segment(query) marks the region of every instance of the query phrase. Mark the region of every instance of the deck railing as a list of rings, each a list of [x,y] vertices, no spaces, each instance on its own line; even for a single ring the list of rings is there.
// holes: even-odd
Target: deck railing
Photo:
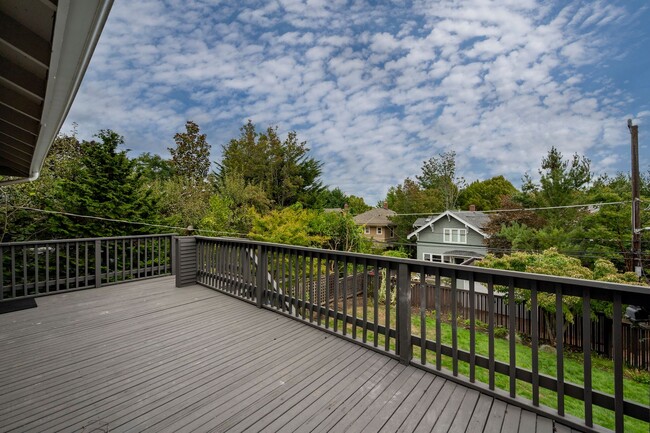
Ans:
[[[0,301],[32,297],[61,292],[101,286],[131,280],[172,274],[172,234],[115,237],[0,243],[0,263],[2,267],[0,274]]]
[[[178,253],[189,257],[178,259],[186,280],[199,283],[267,309],[276,311],[382,352],[389,356],[553,418],[581,431],[602,431],[598,425],[611,418],[611,427],[618,433],[640,427],[646,431],[650,425],[649,401],[635,401],[625,397],[622,337],[623,310],[627,303],[650,309],[650,288],[481,268],[272,244],[235,239],[192,237],[178,239]],[[580,297],[583,347],[590,347],[592,301],[604,301],[612,304],[613,372],[608,382],[614,384],[610,392],[594,388],[593,379],[595,364],[590,351],[586,350],[581,357],[582,373],[576,384],[566,381],[564,339],[566,318],[562,308],[568,297]],[[508,314],[507,357],[497,357],[494,300],[497,291],[506,291],[509,312],[517,311],[515,294],[527,297],[532,317],[530,343],[523,346],[518,340],[515,314]],[[554,367],[551,373],[543,371],[539,357],[548,355],[549,347],[541,347],[537,305],[550,298],[555,305],[555,347],[551,348]],[[488,318],[486,326],[479,326],[475,312],[476,288],[479,283],[487,288]],[[460,317],[457,300],[461,280],[469,293],[469,317]],[[442,305],[442,286],[450,286],[451,306]],[[426,284],[412,284],[416,279],[434,285],[433,293],[425,289]],[[412,307],[413,290],[418,290],[419,307]]]

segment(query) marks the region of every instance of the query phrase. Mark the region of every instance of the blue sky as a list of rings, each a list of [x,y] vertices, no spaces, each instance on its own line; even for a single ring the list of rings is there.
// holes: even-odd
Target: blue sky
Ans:
[[[304,0],[250,1],[116,0],[89,68],[63,129],[67,133],[76,122],[80,137],[88,139],[100,129],[110,128],[125,136],[126,146],[135,154],[147,151],[167,157],[174,136],[189,118],[198,123],[212,146],[212,161],[219,160],[221,146],[239,135],[239,128],[250,118],[260,130],[275,124],[283,134],[294,129],[311,149],[311,155],[324,163],[323,180],[329,185],[363,197],[372,205],[384,197],[389,187],[419,173],[423,161],[443,151],[456,150],[459,174],[471,181],[502,174],[518,186],[525,171],[535,175],[541,159],[553,145],[567,156],[576,153],[590,157],[594,173],[629,171],[629,136],[625,121],[631,117],[640,127],[640,166],[645,172],[650,166],[650,5],[646,0],[597,1],[503,0],[428,1]]]

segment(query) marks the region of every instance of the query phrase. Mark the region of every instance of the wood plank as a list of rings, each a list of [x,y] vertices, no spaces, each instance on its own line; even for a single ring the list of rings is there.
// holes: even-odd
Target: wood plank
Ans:
[[[481,394],[475,408],[466,430],[468,433],[473,432],[482,432],[484,428],[492,406],[494,399],[491,397],[484,394]]]
[[[464,387],[457,386],[445,406],[445,409],[438,418],[432,430],[432,432],[440,433],[448,431],[466,394],[467,389]]]
[[[318,425],[343,398],[351,396],[355,391],[373,381],[378,381],[395,366],[396,362],[374,352],[372,352],[374,362],[370,362],[365,366],[353,371],[349,371],[349,376],[341,378],[328,388],[322,389],[311,402],[307,401],[305,407],[299,405],[292,411],[279,417],[260,431],[265,432],[302,430],[306,431]],[[350,377],[354,378],[351,382]]]
[[[519,431],[553,431],[553,422],[411,366],[401,365],[395,360],[282,316],[198,285],[177,289],[172,276],[38,298],[38,308],[0,316],[0,363],[0,431],[73,431],[103,427],[115,431],[344,431]],[[571,431],[557,423],[557,431]]]
[[[534,413],[526,410],[522,410],[520,420],[519,427],[519,431],[526,433],[535,433],[536,427],[536,421],[537,415]]]
[[[539,416],[537,416],[537,420],[536,433],[554,433],[553,423],[550,419]]]
[[[352,432],[375,431],[379,431],[400,407],[404,400],[412,391],[425,374],[425,373],[417,369],[393,394],[387,389],[383,396],[377,400],[368,408],[364,412],[346,431]]]
[[[438,420],[444,409],[450,397],[457,386],[454,382],[446,381],[444,385],[431,404],[427,409],[426,412],[417,426],[414,431],[417,432],[429,432]]]
[[[297,390],[301,384],[315,377],[319,370],[323,370],[329,364],[336,365],[363,350],[359,347],[341,344],[339,350],[335,349],[316,355],[309,364],[303,363],[290,362],[280,374],[286,379],[279,382],[279,386],[270,386],[262,384],[251,389],[250,397],[238,404],[232,406],[227,410],[220,409],[218,416],[211,415],[207,423],[201,425],[201,430],[208,431],[229,431],[234,427],[259,408],[264,406],[277,399],[290,398]],[[242,399],[242,394],[239,389],[237,399]]]
[[[355,394],[349,398],[335,410],[330,413],[324,422],[317,427],[313,432],[328,432],[333,430],[344,431],[374,402],[378,399],[382,401],[397,390],[403,381],[405,381],[413,374],[413,370],[409,369],[402,365],[397,365],[377,384],[373,388],[369,389],[367,387],[361,388]]]
[[[291,419],[299,415],[324,393],[328,383],[337,383],[348,380],[355,371],[360,371],[378,364],[379,358],[372,359],[371,353],[367,351],[360,351],[357,357],[349,357],[350,364],[344,362],[340,364],[338,369],[331,368],[289,398],[278,401],[274,404],[268,404],[252,416],[236,425],[231,431],[260,431],[276,420],[280,426],[287,422],[279,418]]]
[[[518,432],[520,423],[521,413],[521,408],[508,404],[501,429],[502,433]]]
[[[481,394],[477,391],[473,390],[468,390],[465,395],[451,426],[448,431],[451,433],[461,433],[465,432],[473,414],[478,401]]]
[[[429,385],[422,398],[418,401],[407,419],[402,423],[397,432],[413,432],[417,427],[427,410],[447,381],[440,377],[436,376],[434,381]]]
[[[403,402],[381,429],[382,432],[389,432],[391,433],[397,431],[406,420],[410,418],[413,411],[418,401],[424,398],[427,391],[435,379],[436,377],[431,374],[424,374],[420,380]]]
[[[493,403],[490,411],[487,418],[487,422],[483,431],[485,433],[493,433],[500,432],[501,430],[507,406],[507,404],[501,400],[495,399]]]

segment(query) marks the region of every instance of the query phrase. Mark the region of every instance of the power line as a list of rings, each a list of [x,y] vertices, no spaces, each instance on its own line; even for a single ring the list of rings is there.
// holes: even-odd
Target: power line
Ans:
[[[489,213],[514,212],[545,210],[586,207],[594,206],[595,207],[599,206],[616,205],[627,204],[631,203],[631,199],[627,201],[605,202],[600,203],[578,204],[572,205],[554,206],[531,208],[524,208],[504,209],[490,210],[478,211],[476,212]],[[430,212],[426,213],[397,213],[393,216],[403,216],[440,215],[445,212]]]
[[[112,222],[135,225],[145,226],[149,227],[162,228],[187,231],[188,227],[183,227],[166,225],[132,221],[110,218],[77,214],[60,211],[47,210],[35,208],[19,206],[16,206],[15,209],[20,209],[43,213],[61,215],[73,217],[90,219],[102,221]],[[198,229],[188,229],[190,230],[202,232],[206,233],[219,234],[236,235],[245,237],[248,235],[243,233],[221,231]]]

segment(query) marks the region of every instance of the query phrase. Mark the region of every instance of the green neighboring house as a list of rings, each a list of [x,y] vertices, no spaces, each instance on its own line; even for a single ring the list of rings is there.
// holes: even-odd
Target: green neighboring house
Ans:
[[[426,261],[460,264],[472,258],[481,258],[487,254],[487,248],[483,241],[489,236],[482,230],[489,220],[489,216],[482,212],[471,211],[447,211],[437,216],[432,216],[425,218],[419,218],[414,224],[415,231],[409,234],[408,239],[417,239],[417,258]]]

